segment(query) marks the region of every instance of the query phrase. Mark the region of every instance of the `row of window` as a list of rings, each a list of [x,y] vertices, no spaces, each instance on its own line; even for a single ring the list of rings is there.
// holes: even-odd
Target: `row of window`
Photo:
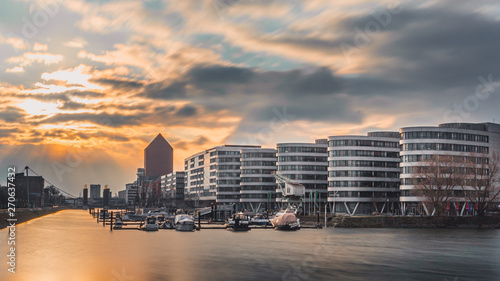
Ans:
[[[299,153],[297,152],[304,153],[327,153],[327,148],[325,147],[297,147],[293,146],[291,147],[278,147],[278,152],[281,153]]]
[[[236,162],[240,162],[240,158],[238,157],[239,158],[232,157],[229,157],[225,158],[213,158],[218,160],[216,161],[220,163]]]
[[[204,180],[202,179],[203,180],[195,181],[190,181],[190,186],[204,185],[202,184],[204,184]]]
[[[279,158],[278,156],[278,161],[283,162],[325,162],[327,161],[327,157],[311,156],[280,156]]]
[[[238,172],[219,172],[218,174],[217,172],[217,177],[221,178],[222,177],[240,177],[240,173]]]
[[[242,199],[268,199],[268,195],[267,194],[263,194],[259,193],[260,194],[241,194],[240,197]]]
[[[240,169],[240,165],[219,165],[215,167],[214,168],[214,169],[225,170],[238,170]]]
[[[242,158],[276,158],[276,153],[272,153],[256,152],[246,152],[241,155]]]
[[[210,153],[210,156],[221,155],[240,155],[240,152],[238,151],[215,151]]]
[[[276,161],[244,161],[240,164],[243,166],[276,166]]]
[[[487,157],[479,157],[463,156],[435,155],[431,155],[428,154],[424,155],[407,155],[401,156],[401,161],[404,162],[411,162],[432,161],[439,162],[441,157],[445,157],[447,159],[451,160],[452,162],[465,163],[471,162],[477,164],[488,164],[489,162],[489,158]]]
[[[443,139],[456,140],[474,142],[479,142],[488,143],[489,141],[488,136],[472,134],[462,133],[443,132],[429,131],[421,131],[417,132],[408,132],[402,133],[402,140],[411,139]]]
[[[453,178],[452,177],[448,178],[440,179],[441,185],[447,187],[474,186],[472,187],[485,186],[488,184],[487,180],[477,179],[467,179]],[[435,184],[435,180],[431,180],[427,181],[423,178],[404,178],[400,180],[402,185],[426,186],[431,186]]]
[[[386,178],[399,178],[399,173],[397,172],[372,171],[364,171],[350,170],[342,171],[344,170],[341,170],[337,171],[330,171],[329,174],[330,177],[365,177]]]
[[[329,181],[329,187],[359,187],[380,188],[399,188],[399,182],[395,182],[375,181]]]
[[[376,167],[395,168],[399,168],[399,162],[374,161],[356,160],[331,160],[333,161],[329,161],[329,166],[332,167]]]
[[[270,182],[274,183],[275,181],[274,177],[242,177],[241,180],[241,182]]]
[[[442,191],[443,195],[447,195],[449,197],[463,197],[474,198],[478,196],[478,191],[474,190],[449,190],[445,191]],[[422,196],[422,190],[412,189],[414,190],[401,190],[400,195],[401,196],[405,197],[412,196]]]
[[[399,146],[399,141],[384,141],[362,140],[330,140],[329,142],[329,146],[331,147],[348,146],[364,146],[377,147],[398,148]]]
[[[406,151],[424,150],[447,151],[466,152],[485,153],[489,153],[489,148],[484,146],[463,145],[459,144],[437,143],[411,143],[407,144],[403,144],[403,150]]]
[[[271,174],[275,171],[272,169],[242,169],[241,172],[241,174]]]
[[[238,187],[219,187],[218,190],[218,192],[239,192],[240,190],[240,188]]]
[[[288,176],[286,177],[292,180],[311,180],[326,181],[327,179],[327,175],[315,174],[293,174],[289,175],[285,175]]]
[[[259,186],[254,185],[248,186],[244,185],[239,188],[243,191],[250,191],[255,190],[269,192],[274,192],[276,189],[276,185]]]
[[[327,171],[327,166],[307,165],[282,165],[278,166],[278,171]]]
[[[349,156],[368,157],[375,157],[394,158],[398,158],[399,156],[399,152],[374,151],[358,150],[333,150],[329,151],[329,156],[332,157],[344,157]]]
[[[389,192],[367,191],[342,191],[334,192],[330,191],[329,193],[329,197],[351,198],[398,198],[399,196],[399,192]]]
[[[234,185],[238,185],[240,184],[240,180],[217,180],[217,184],[220,185],[230,185],[228,184]]]
[[[224,195],[218,194],[217,197],[217,199],[229,199],[238,200],[240,197],[240,195]]]
[[[434,174],[439,168],[439,173],[443,175],[447,174],[452,173],[460,175],[488,175],[490,169],[484,168],[461,167],[453,166],[447,166],[446,164],[442,166],[423,166],[401,167],[401,173],[406,174],[429,174],[427,173]]]
[[[198,179],[200,178],[204,178],[204,175],[202,174],[194,174],[196,175],[192,175],[190,176],[190,180]]]

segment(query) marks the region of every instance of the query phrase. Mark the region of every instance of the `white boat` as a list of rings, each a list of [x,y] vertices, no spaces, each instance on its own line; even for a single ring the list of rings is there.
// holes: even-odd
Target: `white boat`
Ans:
[[[270,220],[263,215],[254,215],[250,220],[250,225],[268,225],[270,224]]]
[[[287,209],[277,213],[274,218],[270,220],[273,227],[277,230],[292,230],[290,231],[299,230],[300,228],[300,219],[299,219],[295,216],[294,211],[293,209]]]
[[[116,221],[115,221],[113,225],[113,229],[122,229],[124,224],[123,225],[123,221],[119,220],[118,220]]]
[[[145,217],[143,215],[139,215],[132,211],[128,211],[122,216],[122,220],[125,221],[140,221],[144,219]]]
[[[174,224],[177,231],[194,231],[195,229],[195,223],[191,216],[190,216],[186,214],[180,214],[175,216]]]
[[[156,218],[151,216],[148,216],[145,221],[145,225],[142,226],[142,230],[147,231],[158,231],[158,226],[156,222]]]

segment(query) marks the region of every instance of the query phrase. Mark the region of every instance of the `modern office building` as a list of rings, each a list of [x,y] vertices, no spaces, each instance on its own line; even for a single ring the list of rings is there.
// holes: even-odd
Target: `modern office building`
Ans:
[[[122,191],[118,191],[118,198],[124,200],[122,201],[126,201],[126,195],[127,191],[125,190],[120,190]]]
[[[305,201],[303,207],[304,213],[314,213],[324,208],[327,202],[328,192],[327,185],[328,169],[328,163],[327,159],[328,155],[327,150],[328,145],[326,140],[317,140],[316,143],[281,143],[277,144],[277,170],[279,174],[305,186],[306,190]],[[277,194],[276,203],[281,202],[281,192],[277,189]]]
[[[99,184],[90,184],[90,199],[96,200],[97,199],[101,198],[101,185]]]
[[[163,194],[163,198],[173,200],[184,200],[185,175],[185,171],[176,171],[176,172],[165,175],[161,177],[161,185]]]
[[[125,188],[126,193],[125,198],[126,204],[129,206],[133,206],[137,204],[138,194],[138,186],[136,180],[135,182],[126,184],[126,190]]]
[[[360,214],[385,213],[394,213],[398,210],[400,174],[399,165],[399,132],[371,132],[366,136],[329,136],[328,141],[328,186],[330,210],[351,215]]]
[[[165,175],[173,172],[173,148],[164,137],[159,133],[155,138],[144,150],[144,162],[145,176],[150,179],[153,179],[162,175]]]
[[[253,148],[260,148],[260,146],[242,145],[222,145],[205,150],[195,154],[185,159],[185,184],[185,199],[195,201],[195,206],[206,206],[213,202],[225,204],[234,204],[239,205],[240,201],[240,157],[242,149]]]
[[[401,141],[401,191],[400,200],[403,214],[425,214],[430,215],[435,211],[430,209],[423,203],[425,199],[418,194],[418,179],[416,175],[417,168],[422,166],[434,156],[446,156],[470,159],[478,161],[482,158],[490,158],[495,153],[500,152],[500,124],[490,123],[447,123],[436,126],[408,127],[400,129]],[[451,203],[453,208],[457,209],[459,213],[462,213],[468,201],[463,195],[463,187],[456,186],[453,190]]]
[[[276,150],[268,148],[245,148],[240,151],[241,162],[240,173],[240,200],[242,208],[253,212],[263,212],[266,210],[271,210],[274,206],[276,187],[276,182],[273,174],[277,169],[276,163],[277,161]]]

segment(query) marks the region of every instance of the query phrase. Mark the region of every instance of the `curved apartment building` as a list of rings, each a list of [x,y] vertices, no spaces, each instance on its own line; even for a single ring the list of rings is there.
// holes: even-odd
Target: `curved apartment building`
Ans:
[[[292,180],[305,186],[306,192],[303,207],[304,213],[313,213],[324,208],[327,201],[328,192],[327,188],[328,164],[327,159],[328,155],[327,150],[328,145],[326,141],[319,140],[314,143],[283,143],[277,144],[277,169],[280,174]],[[276,202],[281,202],[280,190],[276,190],[277,194]]]
[[[500,145],[500,125],[492,123],[481,123],[477,124],[465,123],[448,123],[436,126],[408,127],[400,129],[401,139],[401,193],[400,198],[403,214],[422,214],[431,215],[434,210],[430,210],[423,204],[424,198],[417,195],[418,183],[416,177],[416,168],[425,165],[424,163],[430,160],[433,155],[445,156],[465,158],[486,158],[491,157],[492,153],[499,151]],[[452,192],[451,207],[457,209],[459,213],[463,213],[464,207],[467,203],[467,199],[463,196],[463,187],[456,186]],[[480,159],[471,159],[479,161]]]
[[[241,149],[240,197],[240,201],[243,209],[254,212],[261,212],[273,208],[272,203],[275,199],[276,182],[273,174],[277,169],[276,164],[277,158],[275,149],[263,148],[253,148],[249,149]]]
[[[399,172],[399,132],[372,132],[365,136],[329,136],[328,141],[328,187],[330,207],[336,212],[347,213],[348,215],[394,212],[398,209],[399,185],[400,181]]]

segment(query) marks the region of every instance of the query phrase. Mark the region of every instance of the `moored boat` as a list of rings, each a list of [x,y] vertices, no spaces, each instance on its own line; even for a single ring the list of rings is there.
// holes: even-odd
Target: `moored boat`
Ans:
[[[273,226],[276,230],[287,230],[292,231],[301,229],[300,228],[300,220],[291,212],[287,212],[283,213],[278,213],[271,221],[271,222]]]
[[[145,231],[158,231],[158,226],[156,222],[156,218],[152,216],[148,216],[145,221],[145,225],[143,225],[141,229]]]
[[[227,230],[236,231],[248,231],[249,229],[249,217],[241,212],[240,213],[234,214],[231,219],[228,220],[226,224],[226,228]]]
[[[195,223],[193,219],[189,215],[185,214],[180,214],[175,216],[174,224],[177,231],[194,231],[195,229]]]
[[[250,225],[258,225],[260,226],[269,225],[271,224],[269,219],[264,215],[260,214],[261,215],[256,215],[251,218],[250,221]]]
[[[113,229],[122,229],[124,224],[123,225],[123,221],[119,220],[118,220],[116,221],[115,221],[113,225]]]

